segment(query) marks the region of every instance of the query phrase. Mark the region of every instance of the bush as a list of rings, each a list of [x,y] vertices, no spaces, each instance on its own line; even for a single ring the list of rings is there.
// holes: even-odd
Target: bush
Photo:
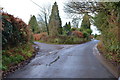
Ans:
[[[14,47],[20,44],[23,44],[29,42],[31,39],[31,33],[29,29],[29,26],[24,23],[21,19],[17,18],[14,17],[14,16],[7,13],[2,13],[2,48],[4,49],[10,47]]]
[[[92,30],[90,29],[86,29],[86,32],[89,34],[93,33],[92,32]]]
[[[83,26],[82,28],[81,26],[79,29],[80,32],[83,32],[84,30]]]
[[[79,31],[72,31],[72,34],[70,35],[72,35],[79,38],[83,38],[83,33]]]
[[[40,41],[43,42],[50,43],[63,44],[78,44],[89,41],[85,38],[81,38],[74,36],[48,36],[46,37],[41,39]]]
[[[24,60],[27,59],[32,56],[34,50],[31,43],[29,42],[32,41],[32,34],[29,28],[29,26],[20,19],[19,18],[15,18],[14,16],[7,13],[2,13],[2,28],[0,28],[1,31],[2,29],[2,66],[0,66],[1,69],[2,67],[2,70],[7,70],[11,67],[9,66],[15,65]]]
[[[83,34],[84,38],[88,38],[89,34],[87,32],[83,32]]]
[[[47,35],[47,33],[45,32],[43,32],[39,34],[35,34],[33,35],[34,39],[35,40],[39,40],[46,37]]]
[[[106,55],[104,56],[110,60],[112,60],[112,62],[116,62],[120,63],[120,59],[119,56],[120,58],[119,52],[117,55],[115,50],[115,54],[113,51],[114,49],[118,49],[119,48],[114,47],[113,48],[110,52],[109,49],[107,52],[106,47],[106,45],[101,42],[103,41],[101,41],[99,42],[97,48],[98,46],[99,51],[102,51],[100,52],[104,54],[102,55]],[[112,47],[112,46],[111,45],[111,47]],[[109,47],[108,46],[108,48],[109,48]],[[109,51],[109,52],[108,53],[108,51]]]
[[[71,31],[76,31],[78,29],[76,28],[71,28]]]

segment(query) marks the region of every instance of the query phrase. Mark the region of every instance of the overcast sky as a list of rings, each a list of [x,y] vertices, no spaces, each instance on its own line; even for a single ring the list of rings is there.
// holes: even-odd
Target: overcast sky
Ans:
[[[30,15],[35,15],[37,17],[40,12],[40,10],[38,9],[41,9],[29,0],[0,0],[0,6],[4,8],[4,12],[6,12],[15,16],[16,17],[21,18],[25,23],[26,21],[27,25],[30,18]],[[57,2],[59,10],[59,13],[62,20],[62,25],[63,25],[67,22],[72,20],[70,18],[69,20],[67,16],[68,16],[65,12],[64,14],[63,6],[64,8],[64,3],[68,0],[31,0],[33,1],[40,5],[41,6],[45,6],[49,4],[53,5],[55,1]],[[97,29],[93,26],[91,27],[92,29],[94,34],[97,33],[99,32],[95,30]]]

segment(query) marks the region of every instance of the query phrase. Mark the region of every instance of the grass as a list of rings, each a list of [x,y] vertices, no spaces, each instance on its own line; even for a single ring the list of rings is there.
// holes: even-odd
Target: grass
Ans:
[[[0,66],[0,70],[1,69],[4,71],[9,69],[11,67],[9,66],[15,65],[29,58],[33,55],[34,50],[31,43],[27,43],[29,44],[25,44],[17,47],[12,48],[8,50],[2,50],[2,66]]]

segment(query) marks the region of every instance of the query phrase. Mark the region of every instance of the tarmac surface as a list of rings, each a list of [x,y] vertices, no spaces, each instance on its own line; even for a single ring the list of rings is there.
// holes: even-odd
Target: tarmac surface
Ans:
[[[35,44],[39,45],[40,49],[40,50],[36,56],[29,64],[22,68],[7,76],[9,77],[6,78],[115,78],[107,69],[104,65],[100,63],[100,62],[96,57],[93,49],[95,46],[99,41],[97,40],[93,40],[91,41],[86,43],[73,45],[63,45],[47,44],[43,43],[35,42]]]

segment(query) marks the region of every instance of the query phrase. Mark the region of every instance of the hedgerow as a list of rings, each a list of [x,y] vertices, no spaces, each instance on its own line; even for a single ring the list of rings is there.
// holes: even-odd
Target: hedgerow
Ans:
[[[21,20],[22,19],[16,18],[14,16],[7,13],[2,13],[2,47],[3,49],[11,47],[18,46],[18,45],[26,43],[30,41],[31,37],[31,33],[28,25]]]
[[[7,13],[2,13],[2,28],[1,26],[0,30],[2,30],[2,66],[0,66],[0,70],[1,69],[4,71],[9,70],[9,69],[23,61],[28,59],[33,55],[34,49],[33,49],[31,41],[32,41],[32,33],[29,28],[29,27],[26,23],[22,21],[22,19],[17,18],[12,15],[11,15]]]

